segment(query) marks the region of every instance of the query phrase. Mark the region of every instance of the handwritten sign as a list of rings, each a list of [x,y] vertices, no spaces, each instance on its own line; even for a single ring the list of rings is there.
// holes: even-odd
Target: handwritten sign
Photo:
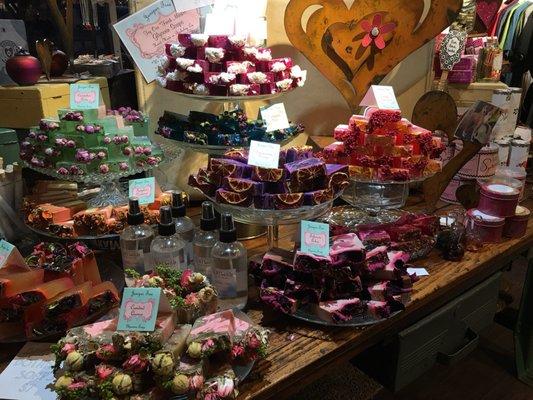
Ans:
[[[330,249],[329,238],[329,225],[327,224],[308,221],[301,221],[301,252],[312,254],[319,256],[325,257],[329,256]]]
[[[250,146],[248,160],[248,164],[264,168],[278,168],[279,164],[280,148],[280,144],[262,142],[258,141],[251,141]]]
[[[260,110],[261,119],[265,122],[266,126],[266,131],[270,132],[283,129],[286,129],[290,127],[290,125],[285,108],[284,103],[280,103],[267,107],[262,107]]]
[[[86,109],[95,109],[99,107],[100,103],[100,88],[99,84],[70,84],[70,108],[75,109],[81,110]]]
[[[155,177],[150,177],[148,178],[138,179],[129,181],[129,197],[136,197],[141,205],[154,203],[155,199]]]
[[[372,85],[371,87],[361,102],[359,106],[377,107],[381,109],[389,109],[398,110],[400,109],[392,86]]]
[[[200,26],[200,17],[197,9],[177,13],[171,0],[159,0],[113,25],[115,30],[133,58],[137,66],[148,83],[152,82],[157,76],[157,58],[165,54],[165,43],[178,43],[178,33],[198,33]]]
[[[54,380],[52,368],[54,361],[54,357],[50,352],[49,344],[45,343],[27,343],[15,358],[0,375],[1,398],[15,400],[55,400],[57,397],[56,393],[50,390],[49,386]]]
[[[150,332],[154,331],[158,312],[161,295],[161,288],[125,288],[121,305],[117,330],[124,331]]]

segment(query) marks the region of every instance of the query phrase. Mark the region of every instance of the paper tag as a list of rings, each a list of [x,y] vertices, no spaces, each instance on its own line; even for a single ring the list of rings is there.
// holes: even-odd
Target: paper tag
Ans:
[[[466,42],[467,33],[466,31],[450,30],[443,40],[441,44],[440,51],[440,59],[441,69],[445,71],[451,71],[454,65],[458,63],[464,50]]]
[[[419,277],[425,276],[429,276],[429,272],[426,269],[422,268],[407,268],[407,271],[410,275],[415,274]]]
[[[2,373],[0,376],[0,398],[4,399],[19,400],[53,400],[57,399],[57,394],[49,389],[50,384],[55,380],[52,368],[54,364],[54,357],[50,352],[50,345],[46,343],[27,343]]]
[[[158,313],[161,294],[161,288],[124,288],[123,296],[119,316],[118,326],[117,331],[124,331],[151,332],[155,330],[155,326]]]
[[[176,12],[173,0],[159,0],[114,24],[113,27],[131,55],[135,63],[148,83],[154,81],[158,75],[159,56],[165,55],[165,43],[178,43],[178,34],[183,33],[198,33],[200,28],[200,16],[197,9],[181,12]]]
[[[254,166],[265,168],[278,168],[279,164],[280,148],[279,144],[256,141],[252,140],[250,144],[248,159],[248,164]]]
[[[139,201],[140,205],[150,204],[154,203],[155,199],[155,177],[150,177],[148,178],[138,179],[129,181],[129,197],[136,197]]]
[[[502,109],[487,102],[482,101],[478,101],[468,109],[461,119],[455,131],[455,137],[456,137],[464,141],[477,142],[485,145],[491,140],[493,129],[501,115]]]
[[[11,253],[15,246],[8,242],[4,240],[0,240],[0,266],[4,265],[4,264]]]
[[[359,106],[377,107],[381,109],[387,109],[398,110],[400,109],[392,86],[372,85],[361,102]]]
[[[99,107],[100,103],[100,88],[99,84],[70,84],[70,108],[75,109],[83,110],[84,109],[95,109]]]
[[[261,119],[265,122],[266,126],[266,131],[270,132],[278,130],[286,129],[290,127],[290,125],[285,108],[284,103],[278,103],[268,107],[261,107],[260,112]]]
[[[178,12],[182,12],[191,10],[211,5],[216,1],[214,0],[173,0],[174,6],[176,11]]]
[[[301,221],[301,252],[307,253],[325,257],[329,256],[330,249],[329,238],[329,224],[313,222],[311,221]]]

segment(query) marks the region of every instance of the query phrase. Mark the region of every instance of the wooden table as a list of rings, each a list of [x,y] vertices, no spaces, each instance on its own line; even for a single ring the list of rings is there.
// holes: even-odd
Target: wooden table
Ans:
[[[394,317],[367,328],[327,328],[305,323],[287,316],[265,310],[260,304],[254,303],[250,304],[250,315],[254,321],[271,330],[269,353],[266,359],[258,362],[250,375],[240,386],[241,394],[238,399],[282,399],[297,392],[341,363],[352,358],[367,348],[411,325],[506,266],[515,256],[530,249],[533,244],[533,220],[530,220],[527,233],[524,238],[486,246],[485,251],[478,253],[467,253],[461,262],[448,262],[441,259],[437,251],[433,251],[428,258],[421,260],[415,264],[425,267],[431,274],[415,283],[411,302],[404,311]],[[282,226],[279,230],[279,246],[288,249],[292,248],[296,226]],[[20,349],[20,345],[2,345],[0,353],[0,369],[1,371]],[[266,249],[265,236],[245,242],[250,256],[264,253]],[[190,210],[190,214],[197,223],[199,218],[199,207],[195,207]],[[525,203],[528,208],[533,207],[533,201]]]
[[[407,306],[405,311],[383,322],[364,329],[350,328],[326,328],[308,324],[286,316],[270,313],[257,304],[250,305],[250,314],[254,321],[272,330],[268,358],[257,363],[251,375],[240,387],[241,394],[238,399],[281,399],[297,392],[341,363],[352,358],[367,348],[411,325],[503,268],[517,255],[530,249],[533,244],[533,221],[530,221],[527,234],[524,238],[486,246],[484,251],[477,253],[467,253],[461,262],[447,262],[441,258],[435,249],[429,257],[416,263],[426,268],[431,273],[415,284],[411,303]],[[280,227],[280,247],[291,248],[295,227]],[[246,243],[251,255],[265,252],[264,240],[256,239]]]

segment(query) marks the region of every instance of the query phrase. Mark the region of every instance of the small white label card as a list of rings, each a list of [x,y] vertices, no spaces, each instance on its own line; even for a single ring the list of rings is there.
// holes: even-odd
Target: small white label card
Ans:
[[[248,164],[251,165],[264,168],[278,168],[279,164],[280,148],[279,144],[256,141],[252,140],[250,144],[248,159]]]
[[[55,380],[52,369],[55,357],[50,353],[50,344],[46,343],[38,343],[28,342],[21,350],[13,360],[0,375],[0,398],[14,400],[53,400],[57,399],[57,394],[48,388]]]
[[[415,274],[419,277],[425,276],[429,276],[429,272],[424,268],[408,268],[407,271],[410,275]]]
[[[140,205],[150,204],[154,203],[155,199],[155,177],[148,177],[129,181],[129,197],[136,197],[139,201]]]
[[[381,109],[389,109],[398,110],[400,109],[392,86],[372,85],[371,87],[361,102],[359,106],[377,107]]]
[[[174,6],[176,11],[178,12],[182,12],[191,10],[211,5],[216,1],[214,0],[173,0]]]
[[[329,255],[330,250],[329,233],[330,233],[329,224],[320,223],[311,221],[301,221],[301,251],[305,253],[312,254],[319,256],[326,257]]]
[[[286,129],[290,127],[290,125],[285,108],[284,103],[278,103],[268,107],[261,107],[260,112],[261,119],[265,122],[266,126],[266,131],[270,132],[283,129]]]
[[[148,83],[154,81],[157,76],[157,64],[159,56],[165,55],[165,43],[178,43],[178,34],[183,33],[197,33],[200,28],[200,17],[198,9],[181,12],[176,12],[173,0],[159,0],[114,24],[113,27],[130,53],[141,72]]]

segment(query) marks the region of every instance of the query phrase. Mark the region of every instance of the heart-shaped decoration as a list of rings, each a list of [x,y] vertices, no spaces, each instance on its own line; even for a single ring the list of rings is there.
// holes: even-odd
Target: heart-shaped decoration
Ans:
[[[51,72],[50,74],[52,62],[52,54],[54,46],[54,43],[47,39],[36,41],[36,51],[44,72],[48,80],[50,80]]]
[[[354,112],[372,84],[377,84],[401,61],[414,51],[436,36],[455,19],[462,5],[463,0],[432,0],[426,14],[424,10],[424,0],[357,0],[348,8],[343,0],[290,0],[285,13],[285,28],[290,41],[299,50],[319,69],[322,74],[336,86]],[[311,6],[320,6],[310,16],[304,29],[302,25],[302,17]]]

